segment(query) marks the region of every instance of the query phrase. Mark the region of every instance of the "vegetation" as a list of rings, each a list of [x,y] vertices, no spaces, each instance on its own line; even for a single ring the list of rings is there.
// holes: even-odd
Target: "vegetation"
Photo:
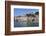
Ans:
[[[39,12],[34,13],[37,15],[39,15]]]
[[[34,23],[33,22],[34,21],[36,20],[32,19],[32,22],[27,18],[28,22],[27,20],[27,25],[29,26],[33,26]],[[37,12],[33,14],[26,14],[27,17],[29,17],[32,16],[30,17],[35,17],[35,15],[39,15],[39,12]]]
[[[35,17],[35,15],[39,15],[39,12],[37,12],[33,14],[26,14],[27,17],[33,16],[32,17]],[[36,14],[34,15],[34,14]]]

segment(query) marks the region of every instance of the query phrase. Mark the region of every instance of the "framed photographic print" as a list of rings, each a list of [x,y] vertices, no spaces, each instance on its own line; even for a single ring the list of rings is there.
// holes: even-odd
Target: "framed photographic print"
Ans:
[[[40,33],[44,33],[45,31],[45,10],[44,3],[40,3],[32,2],[26,2],[14,1],[5,1],[5,34],[7,35],[11,35],[24,34],[29,34]]]

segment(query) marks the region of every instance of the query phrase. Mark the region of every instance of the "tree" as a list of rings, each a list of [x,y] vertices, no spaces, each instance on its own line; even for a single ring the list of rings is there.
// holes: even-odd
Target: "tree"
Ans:
[[[26,16],[31,17],[29,16],[35,17],[35,15],[33,14],[26,14]]]
[[[27,17],[28,15],[28,17],[32,15],[30,14],[26,14]]]
[[[34,13],[37,15],[39,15],[39,12]]]

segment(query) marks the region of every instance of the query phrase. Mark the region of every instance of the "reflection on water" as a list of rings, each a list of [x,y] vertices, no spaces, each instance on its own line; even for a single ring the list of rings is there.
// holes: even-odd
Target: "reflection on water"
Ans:
[[[17,22],[19,21],[14,20],[14,27],[38,27],[39,25],[39,23],[29,22],[23,21]]]

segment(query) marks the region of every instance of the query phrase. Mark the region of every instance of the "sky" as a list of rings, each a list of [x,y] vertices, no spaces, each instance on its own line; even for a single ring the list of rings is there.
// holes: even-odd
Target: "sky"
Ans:
[[[34,12],[32,13],[39,12],[39,9],[30,9],[26,8],[28,9],[24,8],[14,8],[14,16],[26,16],[24,15]]]

